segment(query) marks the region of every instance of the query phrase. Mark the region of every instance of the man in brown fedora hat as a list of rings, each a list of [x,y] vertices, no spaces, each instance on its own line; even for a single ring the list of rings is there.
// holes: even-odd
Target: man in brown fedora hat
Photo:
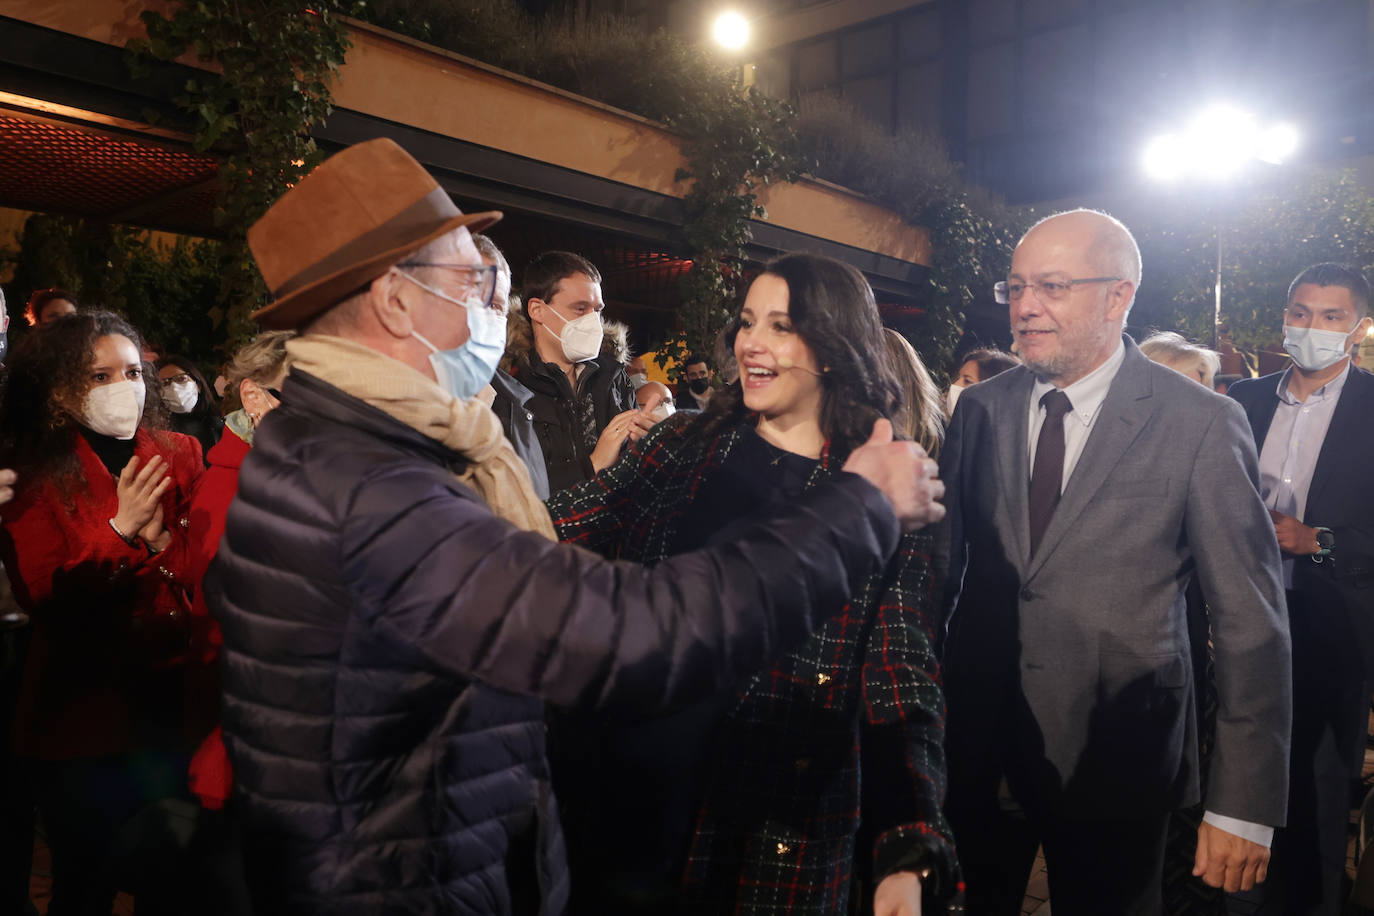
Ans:
[[[554,543],[551,523],[493,415],[474,395],[489,379],[505,338],[492,280],[468,234],[500,215],[463,215],[419,164],[389,140],[376,140],[342,151],[296,185],[249,232],[249,244],[276,301],[256,315],[267,327],[299,329],[281,402],[259,427],[206,589],[224,633],[224,736],[235,771],[249,882],[260,913],[559,913],[569,883],[545,757],[542,701],[650,712],[724,689],[732,673],[751,671],[841,607],[865,575],[894,549],[900,532],[941,518],[941,485],[919,447],[893,441],[885,420],[839,475],[725,545],[667,560],[650,570]]]

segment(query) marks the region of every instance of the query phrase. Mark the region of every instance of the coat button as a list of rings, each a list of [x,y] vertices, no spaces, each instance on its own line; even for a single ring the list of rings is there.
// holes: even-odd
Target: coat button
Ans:
[[[527,421],[533,421],[533,416],[532,412],[526,411],[525,414]]]
[[[1037,595],[1028,587],[1023,587],[1019,594],[1020,599],[1024,601],[1029,601],[1034,599]]]
[[[787,855],[790,851],[790,845],[780,842],[777,845],[777,855]]]
[[[183,516],[179,521],[179,525],[183,528],[189,528],[189,518]]]
[[[811,764],[811,758],[797,758],[794,763],[795,767],[798,772],[806,772],[809,768]]]
[[[817,684],[822,686],[826,684],[831,680],[831,676],[822,672],[817,675]]]

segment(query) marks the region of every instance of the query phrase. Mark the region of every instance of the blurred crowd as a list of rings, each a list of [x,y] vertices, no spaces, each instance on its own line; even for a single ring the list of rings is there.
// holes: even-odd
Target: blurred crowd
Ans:
[[[1226,913],[1226,892],[1257,894],[1261,913],[1340,913],[1346,826],[1364,738],[1374,640],[1374,522],[1363,474],[1374,380],[1350,359],[1370,325],[1366,278],[1342,265],[1317,264],[1293,280],[1280,332],[1292,365],[1264,379],[1219,378],[1220,355],[1170,331],[1136,342],[1122,331],[1142,275],[1139,252],[1124,225],[1095,210],[1049,216],[1022,238],[995,293],[1008,310],[1014,353],[979,347],[933,376],[908,339],[882,324],[871,288],[857,268],[816,254],[783,254],[754,276],[713,352],[688,355],[670,388],[606,318],[599,268],[576,252],[547,251],[515,273],[486,230],[501,214],[462,214],[423,168],[388,140],[341,151],[287,193],[248,235],[273,300],[254,315],[263,331],[216,368],[163,352],[122,317],[59,288],[33,292],[23,313],[33,330],[7,354],[0,296],[0,554],[12,592],[0,610],[0,910],[27,913],[34,829],[52,852],[51,914],[108,914],[119,890],[133,894],[137,913],[1018,913],[1035,852],[1045,851],[1055,913]]]

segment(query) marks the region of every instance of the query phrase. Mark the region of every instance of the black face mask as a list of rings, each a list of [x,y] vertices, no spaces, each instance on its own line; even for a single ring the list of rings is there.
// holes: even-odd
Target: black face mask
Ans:
[[[698,395],[704,394],[709,389],[709,379],[703,378],[689,380],[689,389],[694,393]]]

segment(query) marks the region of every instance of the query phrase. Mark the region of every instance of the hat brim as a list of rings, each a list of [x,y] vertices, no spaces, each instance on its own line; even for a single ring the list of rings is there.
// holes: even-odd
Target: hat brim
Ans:
[[[453,216],[439,223],[431,230],[311,283],[252,313],[252,319],[268,330],[296,330],[386,272],[388,268],[431,241],[463,226],[476,233],[498,222],[504,216],[499,210]]]

